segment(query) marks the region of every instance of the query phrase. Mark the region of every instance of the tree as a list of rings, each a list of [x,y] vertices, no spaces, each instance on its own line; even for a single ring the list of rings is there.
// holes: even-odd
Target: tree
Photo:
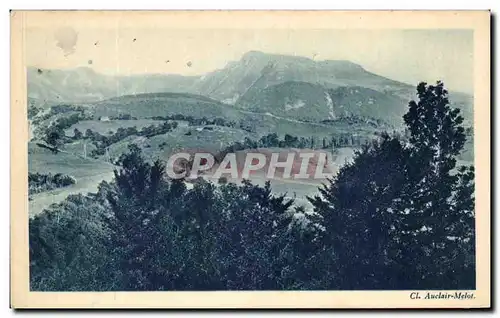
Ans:
[[[353,162],[347,164],[341,168],[336,176],[320,189],[320,195],[309,199],[315,207],[315,211],[321,215],[326,230],[321,236],[327,249],[323,252],[329,254],[334,264],[335,279],[331,281],[327,288],[341,289],[384,289],[388,287],[388,278],[390,270],[386,260],[386,256],[391,247],[390,237],[394,223],[389,213],[386,211],[406,180],[405,173],[405,150],[399,141],[384,134],[381,141],[375,141],[370,145],[365,146],[357,153]]]
[[[120,274],[120,286],[125,290],[203,290],[226,289],[268,289],[277,288],[281,273],[279,258],[275,254],[281,247],[280,233],[287,230],[286,213],[293,203],[282,197],[274,197],[271,193],[270,184],[261,187],[245,182],[239,187],[233,184],[222,184],[218,186],[200,179],[191,190],[187,190],[183,180],[166,180],[163,166],[159,161],[152,164],[145,162],[138,147],[132,145],[129,152],[119,159],[120,170],[115,172],[115,181],[106,196],[112,212],[108,220],[111,236],[112,258],[116,260],[113,266]]]
[[[162,163],[158,161],[151,165],[143,160],[140,148],[133,144],[129,146],[130,152],[120,157],[117,164],[121,166],[119,171],[115,169],[115,181],[113,189],[107,195],[107,199],[111,207],[113,214],[108,220],[111,231],[111,239],[116,268],[122,273],[121,286],[126,290],[150,290],[155,282],[150,278],[157,268],[150,261],[154,253],[160,229],[158,227],[160,215],[165,211],[160,204],[166,197],[161,195],[165,191],[166,185],[163,178],[165,169]]]
[[[215,228],[218,238],[218,245],[225,247],[219,252],[218,260],[221,265],[222,278],[227,290],[266,290],[283,289],[284,278],[283,268],[286,261],[282,252],[290,242],[286,240],[290,220],[289,210],[294,201],[286,200],[284,196],[272,196],[269,182],[263,187],[251,184],[247,179],[239,187],[234,184],[228,184],[221,187],[218,210],[222,213],[221,223]]]
[[[285,134],[283,142],[285,148],[286,147],[293,147],[293,148],[297,147],[298,139],[299,138],[288,134]]]
[[[279,145],[279,138],[277,134],[276,133],[272,133],[261,137],[260,142],[261,146],[264,147],[275,147]]]
[[[460,255],[458,251],[468,244],[473,244],[474,220],[473,204],[474,200],[473,189],[474,173],[472,167],[462,167],[456,172],[456,158],[462,150],[466,139],[465,130],[462,125],[463,121],[458,108],[453,109],[450,104],[447,91],[441,81],[434,86],[420,83],[417,88],[418,102],[410,101],[408,113],[403,117],[409,132],[409,149],[411,153],[408,166],[409,180],[404,189],[408,193],[407,200],[401,202],[408,214],[406,222],[401,225],[400,231],[414,233],[411,244],[404,248],[411,250],[419,249],[422,255],[432,255],[432,257],[423,257],[424,262],[416,275],[425,277],[425,283],[437,286],[449,285],[452,289],[461,283],[453,272],[463,271],[463,267],[452,260]],[[401,254],[402,263],[414,262],[414,256]]]
[[[116,278],[115,271],[108,265],[112,263],[107,243],[109,239],[108,232],[104,219],[107,210],[102,201],[83,195],[70,195],[65,201],[55,204],[48,209],[30,219],[29,224],[30,286],[31,290],[42,291],[100,291],[116,290]]]
[[[331,283],[346,289],[367,289],[372,288],[395,289],[437,288],[462,289],[474,287],[473,257],[474,235],[473,189],[474,169],[466,167],[455,170],[456,158],[463,146],[465,139],[461,118],[457,109],[451,109],[443,84],[439,82],[436,86],[420,83],[417,88],[419,102],[409,102],[409,111],[404,117],[410,136],[408,144],[403,142],[396,136],[383,135],[380,140],[364,147],[355,157],[353,162],[341,168],[337,176],[320,190],[321,195],[310,199],[316,210],[323,217],[326,230],[323,238],[331,247],[331,253],[335,259],[339,279]]]
[[[73,138],[77,140],[82,139],[83,137],[83,133],[79,130],[76,128],[74,130],[74,136]]]
[[[53,125],[48,128],[45,132],[44,138],[43,139],[47,144],[51,146],[57,151],[57,149],[63,145],[63,142],[65,135],[64,131],[58,126],[57,125]]]
[[[94,135],[94,132],[90,129],[88,128],[85,132],[85,138],[93,139]]]
[[[27,113],[28,117],[28,119],[31,119],[35,117],[40,113],[41,113],[42,109],[35,106],[29,105]]]
[[[409,111],[403,117],[410,134],[410,142],[412,147],[417,153],[417,155],[427,160],[427,164],[432,164],[432,168],[436,174],[447,174],[455,166],[454,157],[458,155],[462,149],[465,142],[465,130],[462,124],[464,119],[459,115],[460,111],[458,108],[452,109],[449,102],[448,93],[442,82],[437,82],[436,86],[426,84],[422,82],[417,87],[418,102],[412,101],[409,104]]]

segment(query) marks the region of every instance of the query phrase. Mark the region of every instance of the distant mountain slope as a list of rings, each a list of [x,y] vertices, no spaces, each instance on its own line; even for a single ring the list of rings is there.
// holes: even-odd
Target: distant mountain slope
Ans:
[[[408,85],[393,81],[366,71],[361,66],[348,61],[315,61],[305,57],[269,54],[255,51],[249,51],[238,61],[229,62],[226,67],[206,74],[200,77],[169,74],[150,74],[114,77],[96,73],[91,68],[85,67],[63,70],[48,70],[31,67],[27,68],[28,82],[28,95],[33,98],[45,100],[78,101],[92,101],[129,94],[163,92],[183,92],[209,96],[218,100],[235,102],[238,97],[244,95],[250,88],[258,88],[263,89],[270,86],[290,81],[297,81],[323,85],[328,88],[352,85],[381,89],[386,88],[404,88]]]
[[[360,65],[347,61],[315,61],[305,57],[269,54],[255,51],[249,51],[239,61],[229,63],[225,68],[212,72],[201,78],[195,83],[195,88],[198,93],[220,100],[234,101],[251,89],[264,89],[270,86],[291,81],[304,82],[321,85],[327,88],[333,88],[341,86],[355,85],[372,88],[383,89],[395,89],[408,88],[409,85],[401,83],[376,75],[365,70]]]
[[[238,111],[234,108],[204,96],[185,93],[155,93],[151,94],[143,94],[122,96],[99,102],[92,104],[94,110],[95,116],[115,116],[121,114],[128,114],[138,118],[144,118],[156,116],[167,116],[180,114],[197,118],[205,117],[211,119],[218,117],[230,120],[235,120],[240,118]]]
[[[402,117],[406,110],[407,101],[400,98],[394,95],[379,92],[373,89],[355,86],[341,87],[335,89],[329,90],[328,93],[333,105],[331,115],[338,117],[354,115],[365,118],[372,118],[390,123],[396,125],[402,121]]]
[[[28,97],[43,101],[61,102],[66,101],[92,101],[102,99],[111,96],[115,87],[113,78],[96,73],[90,68],[83,67],[70,70],[47,70],[35,68],[27,68],[28,92]]]
[[[271,86],[262,90],[252,89],[240,98],[237,103],[237,107],[257,112],[268,112],[276,115],[283,116],[309,121],[336,120],[341,118],[354,116],[381,120],[393,124],[398,124],[405,110],[405,101],[397,96],[381,93],[372,89],[357,86],[341,87],[328,89],[320,85],[302,82],[288,82]]]
[[[211,104],[222,103],[249,110],[280,115],[302,120],[324,120],[349,115],[376,118],[392,124],[402,124],[401,115],[406,112],[408,100],[416,98],[415,86],[391,80],[367,71],[361,66],[348,61],[316,61],[305,57],[271,54],[254,51],[250,51],[242,56],[240,60],[228,63],[224,68],[211,72],[199,77],[167,74],[150,74],[112,77],[96,73],[91,68],[83,67],[70,70],[47,70],[28,68],[28,96],[44,107],[59,102],[92,102],[101,101],[120,96],[148,93],[187,93],[211,98]],[[473,98],[467,94],[450,92],[450,100],[453,105],[462,109],[467,124],[473,124]],[[210,117],[220,112],[220,105],[214,109],[190,110],[195,115],[207,110]],[[193,101],[185,103],[190,107],[199,103]],[[110,104],[113,108],[114,102],[104,101],[103,105]],[[182,105],[171,100],[170,105]],[[154,103],[160,103],[157,98],[149,104]],[[141,110],[129,110],[130,114]],[[159,108],[152,112],[158,113]]]
[[[307,120],[322,118],[328,118],[328,109],[325,97],[327,91],[323,86],[304,82],[287,82],[261,89],[252,89],[239,98],[236,105],[241,108],[256,112],[267,112],[281,116],[285,115],[291,117]]]
[[[90,68],[84,67],[66,70],[45,70],[31,67],[27,69],[28,85],[28,97],[39,100],[53,103],[56,102],[91,102],[124,95],[143,93],[172,92],[190,92],[190,89],[198,77],[189,77],[178,75],[164,74],[152,74],[114,77],[97,73]]]
[[[191,93],[196,94],[196,92],[193,88],[194,83],[198,80],[199,77],[193,76],[185,76],[174,74],[151,74],[149,75],[135,75],[127,77],[123,76],[116,78],[119,91],[117,96],[134,94],[153,93],[171,92],[174,93]]]
[[[191,116],[195,118],[205,118],[209,120],[220,118],[233,123],[235,128],[254,133],[260,136],[274,132],[282,136],[288,134],[306,137],[314,136],[321,137],[349,132],[362,135],[372,135],[379,128],[361,123],[355,123],[347,121],[340,121],[333,124],[324,124],[299,120],[291,118],[287,114],[275,115],[269,112],[249,111],[221,103],[207,97],[197,95],[181,93],[155,93],[153,94],[146,94],[123,96],[90,104],[89,106],[96,118],[103,116],[115,116],[121,114],[129,114],[139,119],[157,116],[167,116],[178,115]]]

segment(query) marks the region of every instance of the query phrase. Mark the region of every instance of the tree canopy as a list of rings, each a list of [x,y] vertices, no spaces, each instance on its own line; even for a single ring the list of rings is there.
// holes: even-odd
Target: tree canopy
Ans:
[[[281,195],[273,195],[270,182],[261,187],[246,180],[239,185],[222,181],[216,184],[199,178],[189,190],[184,180],[170,180],[166,177],[164,164],[160,161],[150,162],[144,159],[140,148],[131,144],[128,152],[120,157],[113,182],[101,182],[97,193],[74,195],[31,219],[29,226],[31,290],[91,290],[95,291],[144,290],[339,290],[396,289],[471,289],[475,288],[474,171],[473,166],[457,166],[456,157],[463,148],[466,137],[459,110],[452,109],[444,85],[438,81],[437,85],[419,84],[417,88],[418,101],[410,101],[404,120],[408,133],[407,138],[385,133],[357,151],[353,161],[345,164],[310,200],[315,211],[309,211]],[[281,142],[276,134],[263,137],[260,143],[272,144]],[[282,141],[288,144],[300,143],[301,139],[289,135]]]

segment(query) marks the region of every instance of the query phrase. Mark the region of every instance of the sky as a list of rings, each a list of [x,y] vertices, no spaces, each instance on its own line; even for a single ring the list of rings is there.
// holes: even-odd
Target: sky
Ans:
[[[72,68],[84,66],[92,68],[97,72],[112,75],[122,75],[148,73],[170,73],[186,75],[200,75],[224,67],[228,62],[240,59],[243,54],[251,50],[269,53],[304,56],[317,60],[347,60],[359,64],[370,72],[413,85],[421,81],[434,82],[441,79],[449,89],[469,93],[473,93],[473,34],[472,30],[448,29],[426,29],[416,30],[406,29],[248,29],[218,29],[126,28],[100,28],[89,26],[78,28],[63,27],[51,28],[34,27],[26,29],[25,37],[26,49],[26,65],[44,68]]]

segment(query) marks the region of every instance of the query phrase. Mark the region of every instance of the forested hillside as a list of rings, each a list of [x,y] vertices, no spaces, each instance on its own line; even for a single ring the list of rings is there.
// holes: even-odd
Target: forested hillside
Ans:
[[[417,86],[417,99],[410,102],[404,115],[405,134],[381,133],[360,144],[352,161],[345,163],[335,176],[308,198],[313,208],[309,210],[283,195],[273,193],[271,185],[258,186],[245,179],[241,184],[213,183],[199,178],[190,188],[184,180],[172,180],[167,177],[163,158],[145,158],[143,148],[133,144],[114,160],[114,176],[111,181],[100,183],[98,192],[73,195],[30,219],[29,229],[31,290],[38,291],[241,290],[358,290],[475,289],[474,167],[457,164],[457,157],[462,153],[467,136],[460,110],[450,106],[446,89],[439,81],[435,86],[422,83]],[[263,135],[254,143],[247,138],[241,147],[263,146],[310,146],[313,139]],[[161,125],[130,133],[158,136],[180,128],[167,122]],[[107,136],[94,134],[81,136],[95,142],[95,147],[126,135],[126,129]],[[61,152],[61,143],[52,142],[54,156]],[[51,133],[60,133],[59,121]]]

